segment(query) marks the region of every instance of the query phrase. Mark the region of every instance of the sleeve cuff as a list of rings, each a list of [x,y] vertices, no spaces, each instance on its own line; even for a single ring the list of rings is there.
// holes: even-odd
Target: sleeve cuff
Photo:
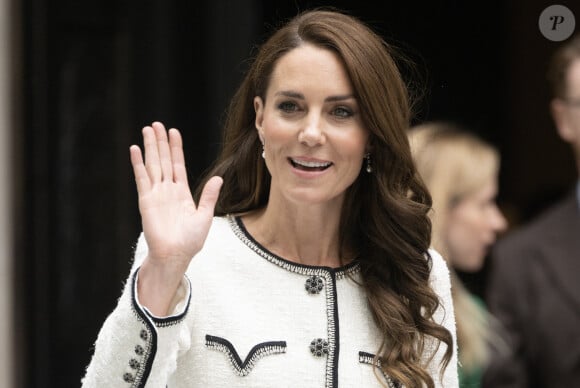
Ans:
[[[133,286],[134,304],[150,318],[157,327],[174,325],[182,321],[185,317],[189,308],[191,296],[191,284],[189,278],[185,274],[180,284],[170,305],[170,314],[162,317],[154,315],[144,306],[139,301],[137,285],[139,268],[138,267],[133,276]]]

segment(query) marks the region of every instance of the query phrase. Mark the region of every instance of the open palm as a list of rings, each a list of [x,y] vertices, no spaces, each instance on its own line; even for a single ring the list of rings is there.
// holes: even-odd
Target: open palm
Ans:
[[[131,160],[137,186],[143,231],[149,248],[148,259],[160,265],[170,264],[185,271],[192,257],[201,249],[206,238],[212,221],[215,206],[222,183],[221,177],[214,177],[209,180],[204,188],[198,206],[194,202],[188,182],[181,136],[177,129],[171,129],[167,132],[162,123],[156,122],[151,126],[143,128],[143,135],[145,156],[144,160],[139,147],[134,145],[130,149]]]

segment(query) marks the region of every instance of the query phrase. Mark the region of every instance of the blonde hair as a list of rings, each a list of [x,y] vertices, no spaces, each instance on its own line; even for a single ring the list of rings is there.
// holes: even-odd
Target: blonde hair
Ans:
[[[444,234],[448,220],[449,210],[466,196],[480,189],[490,179],[496,179],[499,170],[500,158],[496,149],[476,136],[461,129],[453,124],[444,122],[432,122],[413,127],[409,132],[410,144],[418,172],[431,193],[433,208],[430,214],[433,228],[431,245],[445,257],[449,259],[449,251]],[[492,318],[486,310],[479,305],[462,283],[450,264],[450,269],[459,348],[458,358],[463,368],[469,371],[486,366],[489,360],[489,345],[497,342],[496,334],[492,327]]]

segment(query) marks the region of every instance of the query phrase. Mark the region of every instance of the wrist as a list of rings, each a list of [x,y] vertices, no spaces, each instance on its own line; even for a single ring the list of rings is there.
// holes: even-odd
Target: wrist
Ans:
[[[169,312],[170,307],[173,301],[185,274],[185,270],[173,264],[159,263],[146,258],[139,270],[137,281],[137,291],[139,303],[156,316],[166,316]]]

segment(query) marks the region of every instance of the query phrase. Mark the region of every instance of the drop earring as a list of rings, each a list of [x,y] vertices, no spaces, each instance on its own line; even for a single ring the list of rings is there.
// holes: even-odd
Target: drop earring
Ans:
[[[366,168],[365,168],[367,173],[371,173],[372,171],[371,161],[371,157],[369,152],[367,152],[364,157],[366,161]]]
[[[265,158],[265,147],[263,143],[262,155],[261,153],[261,155],[264,160]]]

